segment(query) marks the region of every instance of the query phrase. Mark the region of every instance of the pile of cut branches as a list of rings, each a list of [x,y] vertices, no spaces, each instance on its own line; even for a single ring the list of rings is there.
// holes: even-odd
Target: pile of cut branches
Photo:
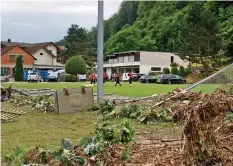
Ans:
[[[210,95],[192,92],[176,93],[168,100],[163,103],[163,105],[172,104],[170,103],[176,102],[176,105],[172,109],[177,118],[183,122],[184,128],[183,132],[184,138],[184,164],[189,165],[214,165],[217,163],[222,162],[222,157],[220,152],[217,148],[216,139],[216,132],[224,123],[224,118],[227,112],[231,110],[233,105],[233,97],[223,93],[214,93]]]
[[[12,96],[9,102],[13,103],[14,105],[18,107],[28,105],[30,105],[32,109],[37,109],[41,111],[51,112],[55,111],[54,100],[54,98],[49,96],[40,96],[36,97],[28,96]]]

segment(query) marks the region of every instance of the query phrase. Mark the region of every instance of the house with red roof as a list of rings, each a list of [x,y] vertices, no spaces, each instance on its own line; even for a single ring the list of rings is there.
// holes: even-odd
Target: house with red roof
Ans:
[[[36,43],[28,43],[10,42],[2,41],[1,44],[1,76],[6,75],[13,74],[17,57],[17,56],[22,55],[23,57],[23,62],[24,70],[33,70],[38,69],[43,70],[60,69],[64,69],[64,65],[61,63],[61,59],[59,55],[59,54],[61,50],[56,44],[52,42]]]

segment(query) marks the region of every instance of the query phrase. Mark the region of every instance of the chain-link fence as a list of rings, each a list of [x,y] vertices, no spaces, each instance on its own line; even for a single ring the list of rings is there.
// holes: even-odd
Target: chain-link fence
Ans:
[[[225,84],[233,84],[233,64],[230,65],[220,70],[216,73],[198,82],[193,84],[187,88],[185,89],[188,90],[199,92],[202,91],[204,93],[210,93],[216,90],[216,88],[217,88]]]

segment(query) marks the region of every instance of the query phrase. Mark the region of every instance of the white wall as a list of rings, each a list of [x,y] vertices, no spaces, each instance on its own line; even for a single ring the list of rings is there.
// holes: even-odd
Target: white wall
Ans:
[[[106,68],[106,73],[109,77],[110,79],[111,73],[111,68]]]
[[[151,67],[161,67],[161,72],[163,68],[168,66],[162,66],[148,65],[140,65],[140,67],[139,72],[143,74],[149,74],[150,70],[151,72]]]
[[[52,51],[52,52],[57,58],[57,48],[51,44],[46,47],[47,49]]]
[[[32,55],[38,60],[35,60],[35,64],[46,65],[53,65],[53,57],[44,49],[42,48],[40,49]],[[43,55],[40,55],[40,53],[43,53]]]
[[[171,61],[171,56],[175,57],[174,58],[174,62],[175,62],[182,66],[187,67],[189,63],[184,61],[181,59],[176,55],[172,53],[158,52],[151,52],[141,51],[140,54],[140,64],[143,65],[151,65],[151,67],[170,67]]]

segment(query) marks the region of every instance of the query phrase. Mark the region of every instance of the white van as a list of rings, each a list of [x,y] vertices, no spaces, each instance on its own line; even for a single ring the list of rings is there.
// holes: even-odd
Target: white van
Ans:
[[[122,77],[122,81],[128,81],[129,79],[128,73],[123,73]]]
[[[129,76],[127,75],[130,73],[123,73],[122,77],[122,81],[128,81],[129,80]],[[137,75],[136,73],[132,73],[134,79],[135,77],[136,79]]]
[[[66,71],[64,70],[60,70],[56,71],[50,71],[48,77],[48,81],[58,81],[58,77],[60,73],[64,73]]]
[[[78,76],[78,80],[81,81],[86,81],[87,79],[86,80],[86,75],[81,75],[77,74]]]

